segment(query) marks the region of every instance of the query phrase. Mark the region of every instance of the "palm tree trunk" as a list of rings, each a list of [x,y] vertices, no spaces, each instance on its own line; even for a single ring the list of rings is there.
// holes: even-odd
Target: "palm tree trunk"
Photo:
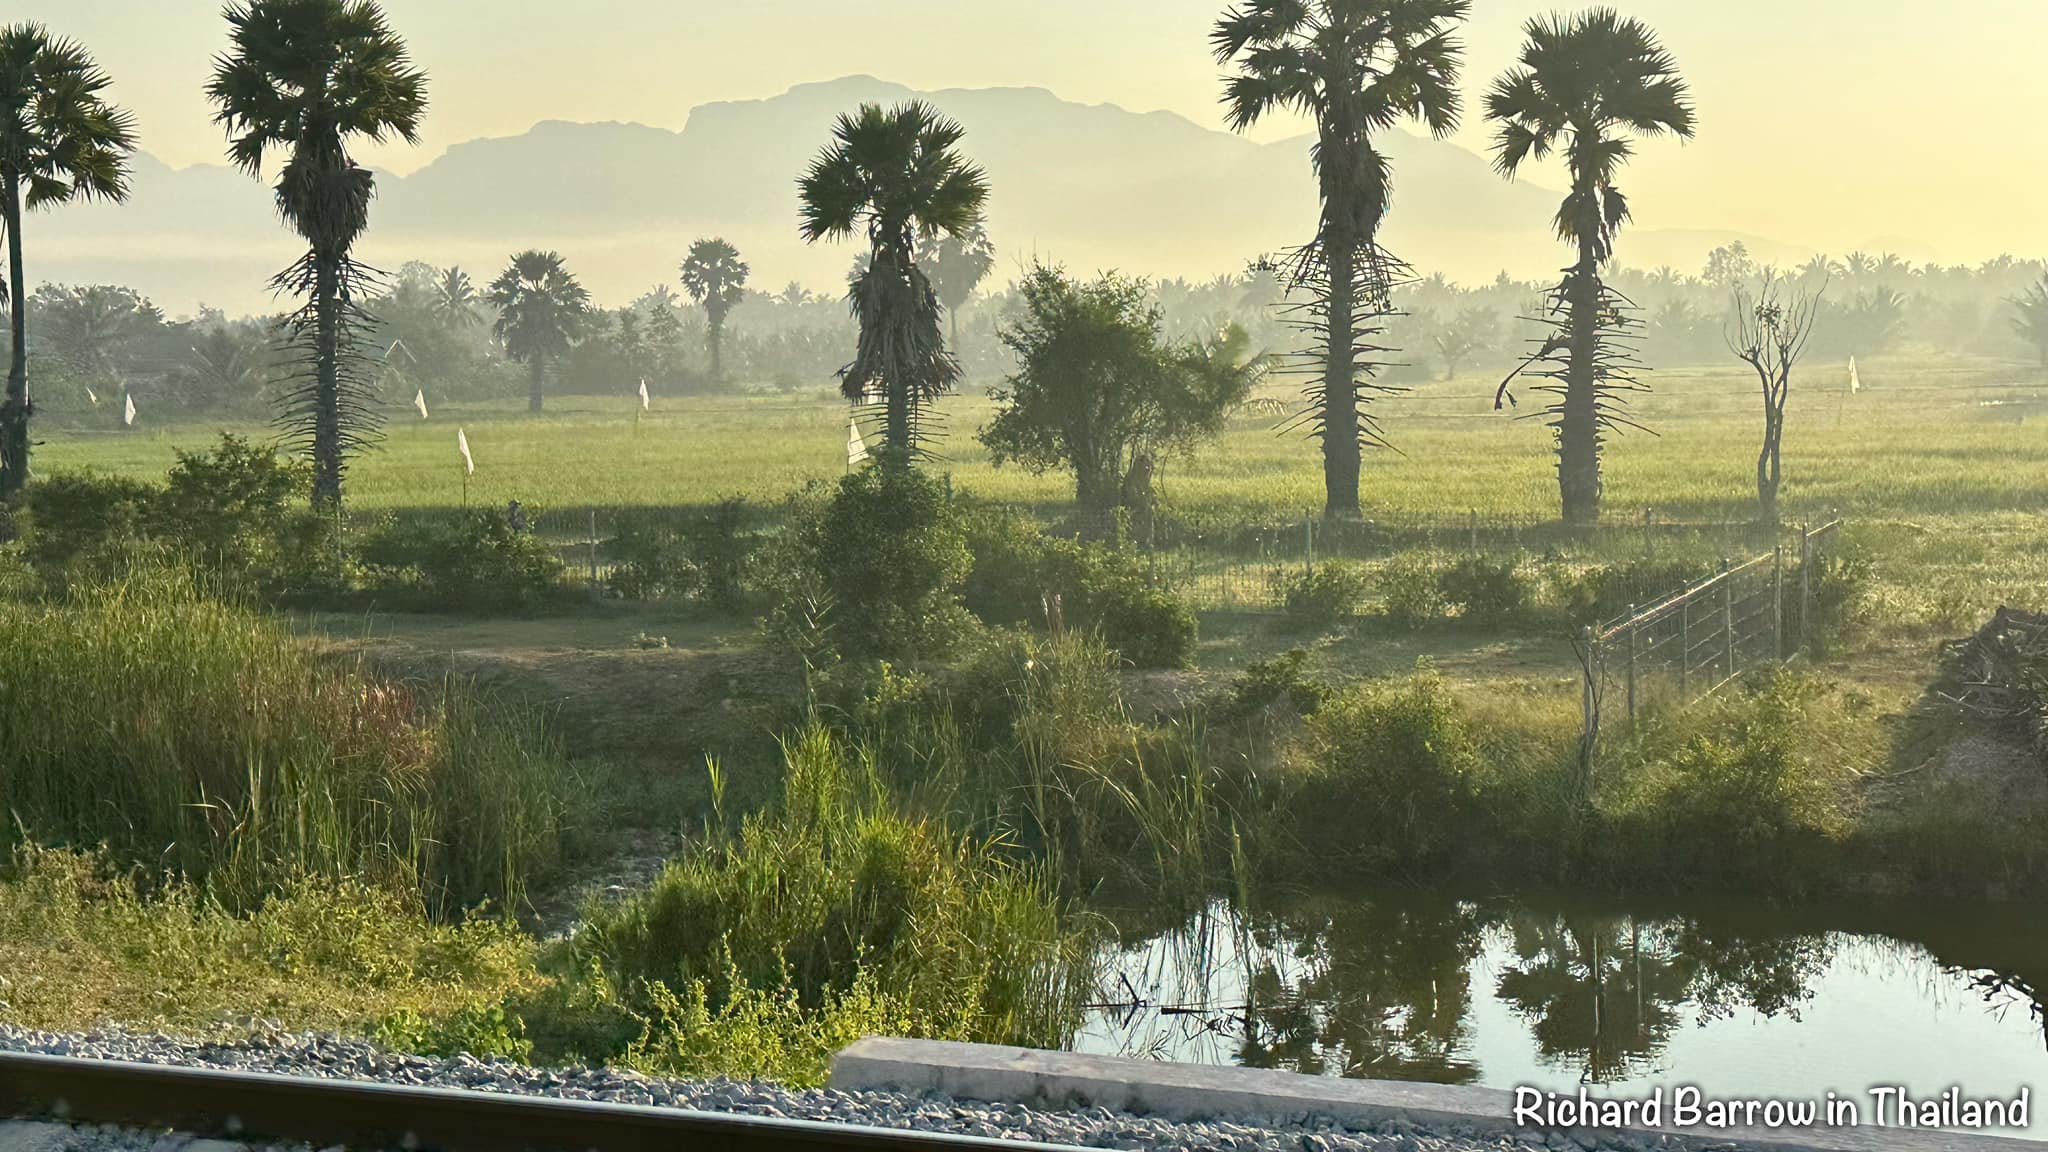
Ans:
[[[1558,466],[1563,519],[1569,524],[1589,524],[1598,519],[1600,496],[1598,402],[1598,376],[1600,284],[1594,240],[1589,236],[1581,241],[1580,262],[1573,272],[1567,299],[1569,326],[1569,353],[1565,393],[1558,429]]]
[[[899,378],[900,374],[886,380],[885,445],[893,455],[908,461],[912,450],[911,401],[908,381]]]
[[[543,411],[543,395],[545,371],[545,358],[536,353],[529,362],[529,413],[539,413]]]
[[[1328,343],[1321,430],[1326,490],[1325,519],[1355,517],[1359,514],[1361,458],[1354,341],[1357,248],[1354,241],[1340,229],[1331,229],[1325,243],[1329,278],[1327,319]]]
[[[26,299],[21,231],[22,215],[18,177],[9,175],[0,187],[0,223],[4,223],[8,243],[11,352],[4,401],[0,401],[0,500],[19,492],[26,485],[29,457],[28,422],[30,407],[26,359]]]
[[[708,327],[708,337],[711,365],[711,379],[714,384],[722,383],[722,317],[712,317]]]
[[[334,256],[319,256],[316,261],[316,342],[315,353],[316,387],[313,447],[314,472],[312,502],[316,508],[337,508],[341,502],[342,452],[339,405],[340,259]]]

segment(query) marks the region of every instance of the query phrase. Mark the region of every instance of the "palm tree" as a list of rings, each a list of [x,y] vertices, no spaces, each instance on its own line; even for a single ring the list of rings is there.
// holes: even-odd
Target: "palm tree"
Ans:
[[[982,224],[977,223],[964,234],[920,237],[915,251],[915,261],[933,283],[934,290],[947,311],[949,343],[958,348],[958,312],[995,265],[995,250]]]
[[[1616,232],[1629,217],[1628,202],[1613,182],[1620,167],[1634,153],[1630,134],[1693,136],[1695,115],[1675,63],[1647,26],[1602,7],[1572,16],[1539,17],[1528,22],[1519,66],[1498,78],[1487,95],[1487,117],[1499,125],[1494,148],[1497,170],[1512,180],[1525,162],[1562,151],[1570,176],[1570,188],[1554,220],[1558,237],[1577,246],[1578,259],[1559,288],[1566,318],[1561,336],[1566,356],[1561,402],[1555,410],[1563,516],[1576,524],[1597,518],[1601,491],[1600,439],[1614,418],[1602,400],[1611,367],[1603,361],[1602,324],[1613,317],[1599,269],[1612,256]]]
[[[218,107],[216,118],[233,139],[228,153],[235,164],[258,178],[272,149],[289,152],[274,190],[281,218],[309,244],[308,254],[274,282],[308,299],[292,323],[293,338],[301,347],[306,378],[286,399],[282,418],[312,450],[314,505],[339,504],[346,456],[372,443],[377,420],[370,378],[353,367],[354,335],[365,319],[357,300],[366,290],[365,271],[350,259],[353,245],[366,229],[375,177],[349,157],[348,142],[356,136],[379,142],[395,136],[415,145],[427,104],[425,73],[411,66],[407,49],[373,0],[248,0],[226,8],[233,50],[218,59],[207,93]]]
[[[475,309],[480,300],[468,275],[459,267],[452,266],[442,272],[435,284],[432,309],[437,320],[447,329],[459,331],[473,327],[483,320]]]
[[[694,243],[680,268],[681,282],[690,296],[705,308],[708,322],[707,340],[711,359],[711,374],[714,381],[722,379],[722,332],[725,319],[733,308],[742,301],[749,268],[735,247],[721,238],[707,238]]]
[[[33,410],[27,376],[26,295],[22,231],[24,212],[77,199],[125,200],[128,192],[127,157],[135,149],[132,116],[101,98],[110,81],[79,43],[51,36],[40,24],[18,23],[0,29],[0,222],[8,239],[8,274],[4,279],[12,346],[4,398],[0,403],[0,500],[22,489],[29,467],[29,423]]]
[[[850,284],[849,302],[860,327],[855,360],[841,370],[842,392],[850,401],[880,401],[885,409],[885,443],[892,457],[906,459],[916,448],[918,411],[957,382],[961,369],[947,350],[938,324],[939,303],[929,279],[914,261],[913,236],[964,235],[979,222],[989,192],[983,171],[955,151],[965,130],[920,101],[910,101],[886,111],[878,104],[863,104],[855,115],[842,115],[834,125],[833,140],[800,179],[801,233],[807,242],[848,237],[864,227],[869,244],[868,264]]]
[[[545,375],[549,362],[565,356],[589,312],[590,295],[566,269],[558,253],[530,250],[517,254],[490,287],[485,300],[500,310],[494,329],[512,359],[528,364],[530,376],[529,411],[542,412]]]
[[[1469,13],[1469,0],[1247,0],[1217,22],[1210,39],[1219,63],[1238,63],[1238,72],[1228,80],[1224,101],[1231,126],[1240,132],[1283,107],[1313,117],[1318,129],[1313,159],[1320,186],[1321,218],[1312,251],[1329,280],[1320,333],[1326,338],[1322,381],[1310,394],[1321,403],[1315,431],[1323,443],[1327,517],[1358,514],[1362,444],[1378,439],[1374,423],[1361,412],[1356,316],[1363,287],[1367,304],[1385,309],[1385,264],[1378,255],[1377,234],[1391,197],[1391,167],[1372,139],[1405,118],[1420,119],[1439,138],[1456,130],[1459,112],[1456,84],[1463,47],[1450,30]]]
[[[2048,370],[2048,275],[2044,275],[2039,283],[2027,286],[2020,295],[2010,300],[2018,313],[2013,319],[2014,327],[2025,341],[2035,347],[2039,353],[2041,367]]]

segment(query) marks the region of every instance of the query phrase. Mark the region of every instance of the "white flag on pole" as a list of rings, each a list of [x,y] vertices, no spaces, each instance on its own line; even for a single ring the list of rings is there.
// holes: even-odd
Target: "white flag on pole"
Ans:
[[[1854,356],[1852,356],[1849,363],[1849,390],[1852,395],[1860,392],[1860,380]]]
[[[415,402],[415,407],[419,414],[420,418],[424,420],[429,418],[429,412],[427,404],[424,398],[423,389],[416,391]]]
[[[641,401],[643,410],[648,410],[650,407],[650,397],[646,381],[644,378],[639,381],[639,397]]]
[[[124,396],[124,425],[131,426],[135,423],[137,412],[131,393]]]
[[[849,419],[849,435],[847,445],[848,467],[865,461],[868,457],[868,449],[855,421]]]
[[[97,407],[99,402],[96,394],[93,389],[88,386],[86,390],[89,400],[94,407]]]
[[[474,471],[474,464],[470,448],[464,429],[458,428],[458,448],[464,464],[466,475],[472,475]]]

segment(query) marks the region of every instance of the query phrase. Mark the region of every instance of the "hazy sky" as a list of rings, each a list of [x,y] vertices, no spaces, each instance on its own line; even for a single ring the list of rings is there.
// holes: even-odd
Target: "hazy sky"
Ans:
[[[1702,118],[1694,143],[1649,142],[1625,180],[1643,226],[1733,229],[1831,250],[1890,245],[1911,259],[1975,260],[2002,250],[2038,255],[2048,250],[2048,212],[2037,192],[2048,170],[2039,118],[2048,90],[2038,59],[2048,40],[2048,0],[1622,0],[1620,7],[1657,28],[1692,83]],[[466,138],[520,133],[538,119],[629,120],[679,129],[696,103],[771,96],[795,84],[863,72],[918,88],[1040,85],[1070,99],[1176,112],[1217,127],[1218,71],[1204,41],[1220,0],[383,0],[386,10],[431,74],[433,106],[422,147],[371,149],[363,158],[404,173]],[[11,0],[6,18],[35,18],[86,41],[117,78],[116,97],[139,113],[145,148],[175,165],[218,160],[222,141],[199,90],[226,31],[212,0]],[[1468,37],[1468,94],[1510,65],[1524,19],[1558,6],[1538,0],[1476,0]],[[1463,144],[1482,150],[1487,137],[1469,97]],[[1282,121],[1254,133],[1270,140],[1302,129]]]

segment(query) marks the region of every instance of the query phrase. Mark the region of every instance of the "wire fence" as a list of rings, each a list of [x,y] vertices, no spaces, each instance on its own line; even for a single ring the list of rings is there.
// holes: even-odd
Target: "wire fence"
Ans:
[[[1610,715],[1630,726],[1649,713],[1683,707],[1714,693],[1754,668],[1788,662],[1803,653],[1813,653],[1822,639],[1816,621],[1816,573],[1839,548],[1842,521],[1834,519],[1816,528],[1799,526],[1793,545],[1781,544],[1739,563],[1724,561],[1717,573],[1628,612],[1604,625],[1585,627],[1581,637],[1584,726],[1581,751],[1582,766],[1588,773],[1601,731]]]
[[[1019,505],[1005,510],[1032,517],[1056,535],[1114,543],[1137,554],[1153,584],[1174,590],[1199,610],[1264,614],[1284,612],[1290,590],[1323,565],[1342,562],[1368,565],[1419,552],[1440,563],[1460,556],[1535,557],[1565,553],[1585,561],[1677,560],[1770,548],[1781,538],[1778,529],[1749,521],[1693,521],[1649,510],[1588,525],[1566,525],[1551,517],[1471,513],[1448,516],[1381,516],[1331,523],[1310,515],[1294,521],[1209,521],[1162,516],[1135,520],[1126,513],[1041,510]],[[732,502],[725,505],[576,506],[531,508],[515,505],[489,508],[415,507],[350,514],[358,531],[396,523],[423,528],[453,528],[462,518],[482,513],[503,517],[546,544],[562,563],[562,583],[600,595],[661,596],[663,589],[634,568],[654,556],[688,563],[725,533],[772,534],[781,529],[780,510],[773,505]],[[1613,594],[1657,598],[1669,587],[1668,566],[1638,564],[1618,577],[1649,582]]]

